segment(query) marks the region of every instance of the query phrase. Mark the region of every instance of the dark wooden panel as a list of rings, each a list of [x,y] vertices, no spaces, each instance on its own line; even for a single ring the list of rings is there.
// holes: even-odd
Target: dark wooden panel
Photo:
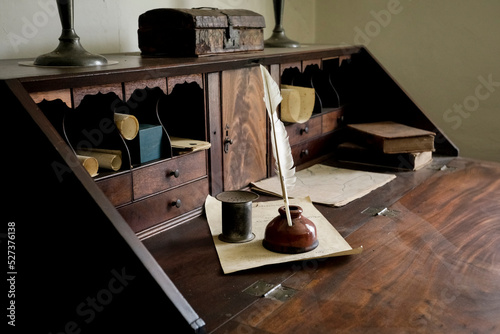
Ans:
[[[133,169],[132,174],[133,179],[134,199],[136,199],[180,185],[184,183],[207,175],[206,156],[206,151],[201,151],[179,156],[154,164]],[[177,170],[178,178],[174,175]]]
[[[302,143],[294,146],[292,146],[292,153],[294,161],[296,165],[300,165],[306,163],[311,160],[329,154],[333,152],[333,138],[332,134],[320,137]]]
[[[118,210],[130,226],[135,233],[145,229],[173,218],[202,206],[208,194],[208,179],[205,178],[180,187],[161,193],[119,208]],[[182,205],[178,208],[173,204],[180,199]]]
[[[67,69],[53,68],[42,68],[31,66],[19,66],[18,60],[0,60],[0,78],[20,78],[28,92],[64,89],[70,87],[81,87],[102,84],[150,79],[156,77],[166,77],[198,73],[208,73],[231,69],[236,69],[259,63],[266,65],[279,63],[294,62],[310,59],[316,59],[360,51],[359,47],[338,48],[326,46],[304,46],[297,49],[267,48],[263,51],[246,53],[232,53],[229,59],[227,55],[218,55],[207,57],[170,58],[161,57],[155,58],[141,57],[138,53],[118,54],[106,55],[108,59],[118,61],[117,64],[95,68],[83,67]]]
[[[130,172],[126,172],[126,173],[119,175],[101,179],[96,181],[96,182],[99,187],[108,198],[114,206],[118,206],[126,204],[131,202],[133,198],[132,191],[132,176]]]
[[[340,120],[343,114],[343,109],[339,109],[334,111],[326,113],[322,115],[322,133],[327,133],[332,131],[336,129],[340,126]]]
[[[237,70],[227,71],[222,72],[222,118],[223,138],[232,140],[227,152],[223,154],[224,182],[224,190],[230,190],[243,188],[251,182],[265,178],[267,174],[267,158],[266,154],[267,142],[267,115],[263,99],[263,86],[259,66]]]
[[[220,73],[210,73],[206,75],[206,81],[207,81],[205,93],[206,99],[207,121],[207,127],[208,139],[211,144],[209,164],[210,178],[210,192],[213,196],[219,193],[223,190],[223,169],[222,160],[224,134],[221,127],[222,120],[221,111]]]

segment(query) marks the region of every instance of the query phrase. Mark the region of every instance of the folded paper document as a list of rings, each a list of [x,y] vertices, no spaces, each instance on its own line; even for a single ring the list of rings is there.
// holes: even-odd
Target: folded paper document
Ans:
[[[343,206],[352,201],[365,195],[391,181],[397,176],[393,174],[377,173],[338,168],[320,164],[318,164],[298,172],[295,175],[297,179],[294,187],[288,193],[289,197],[298,198],[309,196],[314,203],[323,204],[336,207]],[[276,176],[250,184],[257,191],[279,196],[281,193],[280,183],[277,177]]]

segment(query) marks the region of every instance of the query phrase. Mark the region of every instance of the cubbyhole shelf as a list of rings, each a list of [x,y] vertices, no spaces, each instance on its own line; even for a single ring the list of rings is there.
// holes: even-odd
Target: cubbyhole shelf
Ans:
[[[121,169],[114,171],[100,168],[98,175],[94,177],[96,181],[126,172],[139,167],[170,159],[176,154],[172,149],[170,135],[178,137],[206,141],[206,121],[203,88],[194,80],[193,82],[176,83],[167,95],[163,87],[146,87],[134,89],[126,101],[122,99],[114,92],[91,94],[85,95],[76,108],[70,108],[61,99],[43,100],[37,104],[40,109],[71,148],[76,155],[80,149],[103,149],[120,151],[122,160]],[[132,115],[137,119],[140,125],[157,127],[161,127],[161,151],[158,158],[146,161],[141,161],[140,150],[140,137],[138,136],[131,140],[124,139],[114,123],[114,117],[115,113]],[[186,128],[183,124],[190,124]]]
[[[340,110],[345,105],[349,103],[349,98],[346,89],[345,77],[350,63],[350,58],[338,57],[327,59],[322,60],[318,64],[314,63],[306,65],[303,70],[299,69],[300,63],[295,66],[291,66],[283,70],[281,77],[281,84],[303,87],[314,88],[316,97],[313,114],[325,113]]]

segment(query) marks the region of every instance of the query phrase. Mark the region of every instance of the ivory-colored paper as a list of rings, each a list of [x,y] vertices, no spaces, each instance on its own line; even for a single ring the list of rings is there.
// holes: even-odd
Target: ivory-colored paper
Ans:
[[[280,117],[282,121],[294,123],[304,123],[310,119],[314,108],[315,100],[315,90],[312,88],[295,86],[285,85],[281,85],[281,89],[283,100],[281,103],[281,115]]]
[[[97,159],[93,157],[85,156],[81,155],[77,155],[77,157],[80,162],[90,175],[92,177],[96,176],[98,174],[98,170],[99,166]]]
[[[117,150],[95,149],[90,150],[77,150],[77,155],[89,156],[95,158],[98,162],[100,167],[101,167],[115,171],[117,171],[121,168],[122,162],[121,155],[121,151]]]
[[[130,140],[134,139],[137,135],[139,130],[139,123],[136,117],[132,115],[118,113],[114,113],[114,121],[123,138]]]
[[[360,253],[363,246],[353,249],[329,222],[314,206],[309,198],[289,200],[291,204],[300,206],[303,210],[303,215],[313,221],[316,226],[319,243],[317,248],[309,252],[298,254],[286,254],[276,253],[265,249],[262,245],[267,224],[278,215],[278,208],[283,205],[283,201],[257,202],[252,203],[252,232],[256,235],[252,241],[244,243],[227,243],[219,240],[218,236],[222,233],[222,203],[213,197],[208,196],[205,203],[205,210],[209,226],[222,269],[225,274],[266,265],[319,258],[340,256]]]
[[[289,197],[293,197],[300,198],[308,195],[314,203],[323,204],[336,207],[344,206],[350,202],[365,195],[391,181],[397,176],[393,174],[377,173],[338,168],[320,164],[315,165],[300,171],[295,174],[297,179],[294,187],[288,193]],[[259,191],[277,196],[281,196],[281,190],[278,178],[275,176],[251,184],[253,188]]]

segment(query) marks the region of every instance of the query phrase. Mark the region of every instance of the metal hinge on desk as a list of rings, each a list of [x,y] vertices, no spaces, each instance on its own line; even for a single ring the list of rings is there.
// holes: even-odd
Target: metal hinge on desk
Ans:
[[[386,207],[369,207],[364,210],[361,213],[373,216],[378,216],[380,215],[390,217],[396,217],[399,213],[399,211],[387,209]]]
[[[285,287],[280,284],[276,285],[260,280],[259,280],[244,290],[242,291],[248,294],[253,296],[260,297],[269,298],[284,302],[291,298],[296,292],[296,290],[288,287]]]

